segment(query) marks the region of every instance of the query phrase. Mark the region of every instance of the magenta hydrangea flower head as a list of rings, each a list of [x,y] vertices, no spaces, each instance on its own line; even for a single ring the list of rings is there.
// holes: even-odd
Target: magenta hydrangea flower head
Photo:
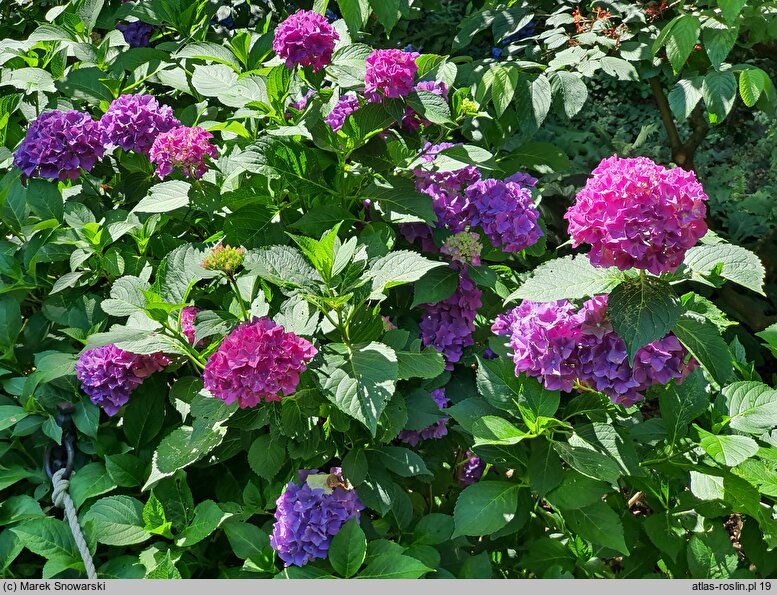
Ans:
[[[396,98],[408,95],[413,90],[414,80],[418,67],[415,60],[420,55],[416,52],[405,52],[399,49],[376,49],[366,58],[366,68],[364,92],[365,96],[369,102],[380,102],[385,98]]]
[[[276,27],[273,49],[278,56],[285,61],[287,67],[291,69],[296,65],[307,66],[313,66],[314,72],[319,70],[331,62],[332,54],[339,35],[325,17],[313,11],[299,10],[281,23]]]
[[[308,470],[300,470],[298,474],[299,482],[289,482],[285,490],[276,503],[275,520],[270,540],[270,544],[287,566],[293,565],[302,566],[315,559],[327,557],[332,539],[350,519],[360,519],[360,512],[364,507],[355,490],[343,479],[341,468],[333,467],[329,474]]]
[[[481,459],[468,449],[465,456],[468,458],[460,465],[459,476],[459,484],[465,487],[478,482],[482,478],[486,468],[486,462]]]
[[[448,417],[442,417],[430,425],[419,430],[402,430],[398,436],[399,440],[415,447],[421,440],[438,439],[448,434],[447,426]],[[449,401],[446,397],[444,388],[440,388],[432,391],[430,396],[433,400],[439,409],[443,410],[448,406]]]
[[[401,123],[402,128],[409,131],[416,131],[422,125],[427,128],[431,123],[428,119],[424,118],[416,112],[410,107],[406,107]],[[415,85],[414,90],[418,91],[420,90],[430,92],[441,97],[447,102],[448,98],[448,87],[444,82],[432,81],[422,81]]]
[[[99,125],[89,114],[74,110],[64,111],[55,110],[42,114],[30,123],[25,136],[14,154],[14,164],[22,171],[23,179],[38,177],[63,180],[70,179],[77,179],[81,174],[80,170],[89,171],[104,154],[104,148],[100,141]]]
[[[301,373],[307,369],[307,364],[318,352],[310,342],[292,333],[285,332],[284,328],[267,317],[253,319],[251,323],[242,323],[230,332],[206,364],[203,374],[204,387],[228,405],[236,401],[241,408],[253,407],[262,401],[276,401],[295,392]]]
[[[480,257],[482,246],[480,241],[480,237],[477,233],[465,231],[449,236],[445,241],[439,252],[450,257],[451,261],[460,265],[468,265],[479,266],[481,262]]]
[[[217,158],[217,149],[210,142],[214,135],[199,127],[178,126],[166,132],[158,135],[151,148],[149,154],[150,161],[156,165],[156,173],[159,178],[163,179],[172,172],[175,167],[180,168],[183,175],[197,179],[201,178],[208,169],[205,160],[206,155],[212,158]]]
[[[139,20],[136,20],[125,24],[121,23],[116,26],[116,29],[122,32],[125,42],[132,48],[142,48],[150,46],[150,39],[154,31],[154,26]]]
[[[617,155],[602,161],[593,171],[584,188],[578,193],[575,204],[570,207],[565,215],[574,247],[586,243],[592,246],[588,257],[593,265],[604,267],[614,266],[621,270],[636,268],[647,270],[656,275],[676,270],[683,260],[685,253],[707,232],[705,202],[708,198],[693,172],[679,168],[667,169],[644,157],[620,159]]]
[[[336,132],[342,128],[348,116],[354,112],[359,108],[359,98],[355,92],[349,92],[340,97],[338,101],[332,110],[325,118],[325,122]]]
[[[482,293],[472,281],[466,271],[461,272],[458,286],[454,294],[442,301],[434,304],[427,304],[422,306],[423,314],[419,325],[423,346],[432,345],[446,357],[446,369],[453,370],[453,364],[461,360],[463,349],[473,344],[472,334],[475,329],[474,323],[478,309],[481,305],[481,299]]]
[[[161,370],[171,362],[162,352],[149,355],[132,354],[111,344],[83,351],[75,365],[76,375],[80,382],[83,390],[94,404],[102,407],[109,416],[115,415],[123,405],[127,403],[133,391],[150,375]]]
[[[512,349],[516,376],[523,372],[530,376],[541,379],[549,390],[571,390],[577,377],[576,364],[577,347],[581,334],[574,306],[567,299],[553,302],[535,302],[524,299],[519,306],[497,317],[492,327],[492,333],[509,337],[509,345]]]
[[[187,306],[182,309],[180,316],[181,330],[186,337],[190,344],[195,345],[195,327],[194,325],[196,316],[201,310],[193,306]],[[201,339],[197,344],[197,346],[201,345],[204,341]]]
[[[140,95],[126,94],[113,101],[99,122],[102,144],[118,146],[127,151],[133,150],[147,154],[151,148],[157,136],[170,130],[175,127],[180,126],[180,122],[174,117],[172,109],[168,106],[159,104],[152,95]]]
[[[533,245],[544,235],[538,223],[539,214],[533,202],[530,190],[512,182],[505,182],[494,179],[487,179],[476,182],[467,188],[466,194],[469,201],[470,223],[473,227],[480,226],[494,246],[500,246],[505,252],[519,252]]]

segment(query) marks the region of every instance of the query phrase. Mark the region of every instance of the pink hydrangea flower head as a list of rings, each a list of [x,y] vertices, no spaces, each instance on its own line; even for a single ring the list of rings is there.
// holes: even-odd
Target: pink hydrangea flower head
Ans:
[[[419,325],[423,346],[432,345],[443,354],[446,360],[446,369],[453,370],[453,364],[461,360],[463,349],[475,343],[472,337],[475,328],[474,323],[478,309],[481,305],[481,299],[482,293],[472,281],[466,271],[462,271],[457,288],[453,295],[440,302],[422,306],[423,314]]]
[[[22,178],[37,177],[64,180],[69,179],[76,180],[81,174],[81,169],[89,171],[104,154],[104,148],[101,142],[98,123],[88,114],[75,110],[64,111],[54,110],[42,114],[30,123],[24,138],[15,152],[13,162],[22,172]]]
[[[270,538],[270,544],[287,566],[293,565],[302,566],[316,559],[326,558],[332,539],[350,519],[360,519],[360,511],[365,508],[353,487],[343,479],[341,468],[333,467],[329,474],[308,470],[300,470],[298,474],[298,482],[289,482],[285,490],[276,503],[275,520]]]
[[[570,207],[565,215],[574,247],[587,242],[591,247],[589,258],[592,264],[603,267],[614,266],[621,270],[636,268],[647,270],[654,274],[675,271],[682,262],[685,254],[707,231],[705,202],[708,198],[693,172],[679,168],[667,169],[644,157],[620,159],[617,155],[602,161],[593,171],[585,186],[577,195],[575,204]]]
[[[466,189],[466,194],[469,201],[470,221],[471,226],[480,226],[494,246],[500,246],[505,252],[519,252],[533,245],[544,235],[538,223],[539,214],[533,202],[530,190],[512,182],[506,182],[494,179],[487,179],[476,182]]]
[[[439,439],[448,434],[447,425],[449,417],[442,417],[430,425],[419,430],[402,430],[398,436],[399,440],[415,447],[421,440]],[[445,394],[445,388],[440,388],[432,391],[430,396],[433,400],[439,409],[443,410],[448,406],[449,402]]]
[[[195,327],[194,325],[196,316],[201,310],[193,306],[187,306],[182,309],[180,314],[181,330],[186,337],[190,344],[195,345]],[[197,344],[198,346],[204,344],[202,338]]]
[[[338,101],[332,110],[325,118],[325,122],[336,132],[342,128],[348,116],[354,112],[359,108],[359,98],[355,92],[350,92],[340,97]]]
[[[365,96],[369,102],[380,102],[385,98],[396,98],[408,95],[413,90],[414,80],[418,67],[415,60],[420,55],[416,52],[405,52],[399,49],[376,49],[366,58],[366,68],[364,92]]]
[[[127,403],[133,391],[150,375],[161,370],[171,362],[162,352],[149,355],[132,354],[111,344],[83,351],[75,365],[76,376],[81,383],[82,390],[88,395],[93,403],[103,408],[109,416],[115,415],[123,405]]]
[[[441,253],[450,257],[453,262],[463,265],[468,265],[479,266],[482,247],[478,233],[464,231],[450,236],[445,241],[440,250]]]
[[[217,350],[208,360],[203,375],[204,386],[215,396],[221,399],[228,405],[236,401],[241,408],[253,407],[263,400],[276,401],[295,392],[301,373],[305,371],[310,360],[318,353],[311,343],[293,333],[286,333],[283,327],[265,316],[239,325],[226,337]]]
[[[574,306],[567,299],[551,302],[535,302],[524,299],[519,306],[497,317],[491,331],[498,335],[508,336],[517,375],[524,372],[528,375],[543,380],[547,389],[570,391],[577,376],[576,369],[576,351],[581,334]]]
[[[118,146],[127,151],[133,150],[147,154],[151,148],[157,136],[180,125],[169,106],[160,105],[152,95],[140,95],[126,94],[113,101],[99,122],[101,141],[104,145]]]
[[[420,115],[408,105],[405,110],[401,123],[402,128],[409,131],[416,131],[422,125],[427,128],[431,123],[430,121]],[[419,91],[428,91],[443,98],[447,103],[448,97],[448,87],[444,82],[432,81],[422,81],[415,85],[414,90]]]
[[[150,161],[156,165],[156,174],[162,180],[174,170],[177,166],[185,176],[200,179],[208,169],[205,160],[206,156],[217,158],[217,148],[209,142],[214,136],[200,127],[177,126],[166,132],[158,135],[151,148],[149,154]]]
[[[331,62],[332,54],[339,35],[325,17],[314,11],[299,10],[281,23],[276,27],[273,49],[278,56],[285,61],[287,67],[291,69],[296,65],[307,66],[313,66],[313,72],[318,71]]]

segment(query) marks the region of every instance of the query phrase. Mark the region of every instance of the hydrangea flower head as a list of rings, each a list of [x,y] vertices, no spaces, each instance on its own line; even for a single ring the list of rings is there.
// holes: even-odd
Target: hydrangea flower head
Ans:
[[[290,103],[289,106],[300,112],[304,111],[311,97],[315,94],[315,90],[309,88],[302,97]],[[286,120],[290,118],[291,114],[287,112]]]
[[[622,270],[633,268],[645,269],[656,275],[676,270],[683,260],[685,253],[707,232],[705,202],[708,198],[693,172],[679,168],[667,169],[644,157],[621,159],[617,155],[602,161],[593,171],[585,186],[577,195],[576,202],[565,214],[574,246],[586,243],[592,246],[588,257],[593,265],[604,267],[614,266]]]
[[[313,66],[313,72],[317,71],[330,63],[335,43],[339,39],[339,35],[325,17],[314,11],[299,10],[281,23],[276,27],[273,49],[278,56],[285,61],[287,67],[291,69],[296,65],[307,66]]]
[[[160,105],[152,95],[140,95],[126,94],[113,101],[99,123],[101,135],[101,142],[105,145],[119,146],[126,151],[133,150],[147,154],[158,135],[180,125],[169,106]]]
[[[463,486],[468,486],[478,482],[482,477],[486,468],[486,462],[481,459],[469,450],[467,450],[465,455],[467,458],[460,467],[459,474],[459,483]]]
[[[125,41],[132,48],[142,48],[150,46],[150,39],[154,31],[154,26],[139,20],[123,24],[117,24],[116,29],[122,32]]]
[[[347,117],[359,108],[359,99],[355,92],[350,92],[340,97],[338,101],[330,113],[326,116],[325,121],[335,132],[339,131],[343,126]]]
[[[461,360],[464,348],[474,344],[472,334],[475,329],[474,323],[478,309],[481,305],[481,299],[482,293],[472,281],[466,271],[462,271],[456,291],[443,301],[422,306],[423,314],[419,325],[423,346],[432,345],[446,357],[446,369],[453,370],[453,364]]]
[[[428,119],[424,118],[413,110],[411,107],[406,107],[401,123],[402,128],[409,131],[416,131],[422,125],[427,128],[431,123]],[[422,81],[415,85],[414,90],[419,91],[427,91],[441,97],[447,102],[448,98],[448,87],[444,82],[432,81]]]
[[[286,333],[283,327],[266,317],[256,318],[250,323],[242,323],[230,332],[206,364],[203,374],[204,387],[228,405],[236,401],[241,408],[253,407],[262,401],[277,401],[295,391],[302,372],[306,370],[308,362],[318,353],[311,343],[293,333]]]
[[[291,565],[302,566],[315,559],[326,558],[332,539],[350,519],[359,519],[360,513],[364,508],[355,490],[343,480],[341,468],[334,467],[328,475],[317,471],[300,470],[298,482],[290,482],[276,503],[275,520],[270,540],[270,544],[287,566]]]
[[[567,299],[553,302],[535,302],[524,299],[518,307],[498,316],[492,326],[492,330],[495,334],[509,336],[509,344],[512,349],[516,376],[523,372],[530,376],[542,379],[549,390],[559,390],[570,391],[577,376],[575,361],[577,346],[581,335],[574,306]]]
[[[70,179],[77,179],[81,174],[80,170],[89,171],[104,154],[104,148],[100,141],[100,134],[98,124],[90,115],[76,110],[64,111],[55,110],[43,113],[30,123],[25,137],[14,154],[14,163],[22,172],[23,178],[38,177],[63,180]]]
[[[473,226],[480,226],[494,246],[501,246],[505,252],[519,252],[536,243],[543,234],[538,222],[539,214],[532,200],[531,191],[513,182],[506,182],[494,179],[487,179],[473,183],[466,191],[471,215],[469,223]]]
[[[421,440],[438,439],[448,434],[447,426],[448,418],[442,417],[430,425],[419,430],[402,430],[397,437],[402,441],[415,447]],[[446,397],[444,388],[436,389],[431,392],[431,397],[439,409],[443,410],[448,406],[449,401]]]
[[[111,344],[83,351],[75,365],[75,370],[83,391],[88,395],[93,403],[103,408],[109,416],[115,415],[123,405],[127,403],[133,391],[150,375],[161,370],[170,363],[169,359],[161,353],[146,355],[132,354]]]
[[[182,309],[180,316],[181,330],[186,337],[190,344],[195,345],[195,329],[194,325],[196,316],[201,310],[193,306],[187,306]],[[201,345],[204,341],[201,339],[196,345]]]
[[[365,96],[369,102],[380,102],[385,98],[396,98],[408,95],[413,89],[414,80],[418,67],[415,59],[420,55],[416,52],[405,52],[399,49],[376,49],[366,58],[366,68],[364,92]]]
[[[245,258],[245,249],[242,247],[232,247],[228,245],[224,246],[220,242],[212,250],[201,262],[201,266],[207,270],[217,270],[223,272],[229,276],[233,275],[242,264]]]
[[[217,157],[217,149],[210,142],[214,135],[199,127],[178,126],[157,136],[149,152],[150,161],[156,165],[156,173],[159,178],[163,179],[172,172],[175,167],[180,168],[183,175],[197,179],[201,178],[208,169],[205,160],[206,155],[212,158]]]
[[[521,172],[516,172],[503,180],[506,182],[511,182],[523,187],[528,187],[535,188],[539,180],[527,173]]]
[[[477,233],[464,231],[448,237],[441,248],[440,252],[450,257],[453,262],[476,266],[480,266],[480,255],[482,248],[480,237]]]

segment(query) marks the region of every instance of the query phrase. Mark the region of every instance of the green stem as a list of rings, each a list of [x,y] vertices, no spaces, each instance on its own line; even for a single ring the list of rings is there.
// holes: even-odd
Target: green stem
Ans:
[[[238,302],[241,312],[243,318],[246,322],[250,322],[250,317],[243,300],[238,287],[234,279],[231,275],[227,274],[226,276],[229,282]]]

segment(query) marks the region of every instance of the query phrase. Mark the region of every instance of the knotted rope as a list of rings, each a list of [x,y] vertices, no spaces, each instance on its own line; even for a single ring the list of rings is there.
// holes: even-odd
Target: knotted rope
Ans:
[[[55,472],[52,477],[53,490],[52,495],[52,500],[55,506],[64,510],[65,516],[84,564],[88,579],[98,579],[93,560],[88,547],[85,541],[79,524],[76,510],[73,502],[68,492],[70,484],[70,480],[64,477],[68,470],[64,468]]]

